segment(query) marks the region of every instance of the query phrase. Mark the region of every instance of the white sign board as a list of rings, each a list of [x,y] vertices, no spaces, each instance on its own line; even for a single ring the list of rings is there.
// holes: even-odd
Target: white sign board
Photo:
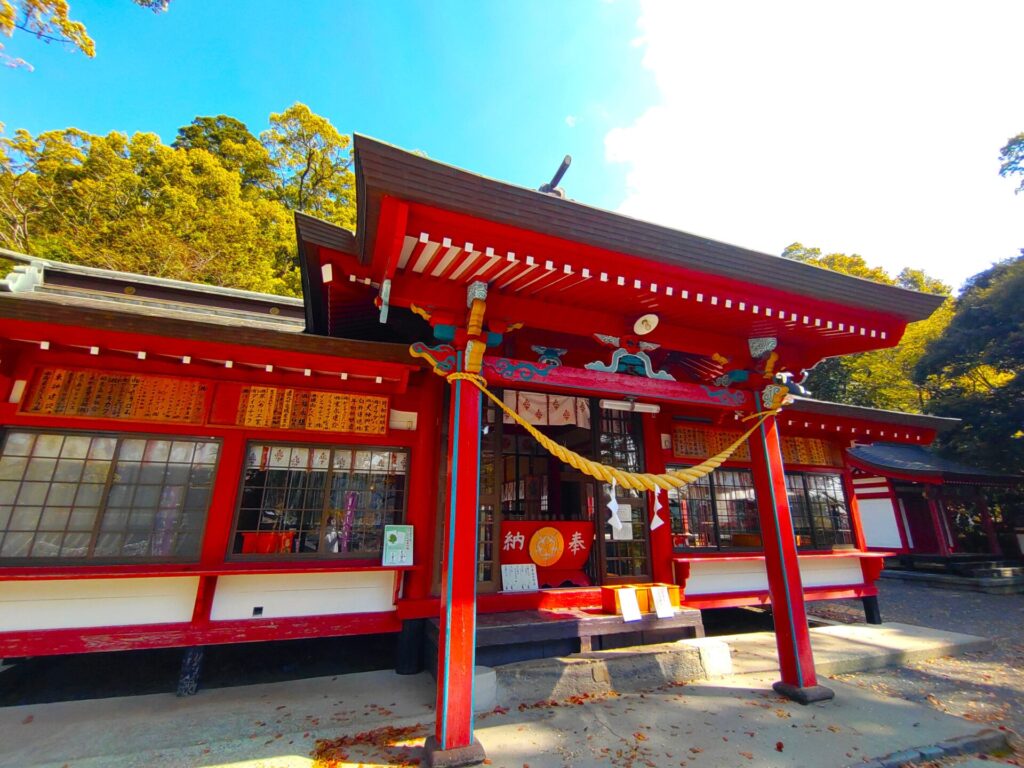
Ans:
[[[625,622],[638,621],[642,618],[638,602],[636,591],[634,588],[622,588],[617,590],[622,615]]]
[[[663,586],[651,586],[650,591],[651,595],[658,618],[672,618],[674,615],[674,610],[670,600],[667,588]]]
[[[501,564],[502,591],[507,592],[535,591],[539,589],[536,564]]]

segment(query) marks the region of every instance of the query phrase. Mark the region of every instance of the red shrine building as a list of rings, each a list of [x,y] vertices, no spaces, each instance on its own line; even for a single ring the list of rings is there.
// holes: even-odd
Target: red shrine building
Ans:
[[[435,627],[439,714],[431,755],[474,761],[471,699],[477,628],[488,616],[527,611],[601,612],[609,587],[658,583],[672,586],[681,610],[772,604],[784,693],[805,702],[831,694],[816,683],[804,600],[862,597],[870,619],[878,620],[875,584],[887,553],[911,551],[912,509],[900,503],[877,453],[927,446],[951,420],[836,405],[811,399],[798,382],[822,358],[894,346],[908,323],[928,317],[942,300],[735,247],[486,178],[357,135],[355,141],[358,223],[356,234],[301,214],[295,217],[305,299],[299,300],[21,258],[0,288],[0,658],[375,633],[402,633],[402,643],[419,646],[425,620]]]

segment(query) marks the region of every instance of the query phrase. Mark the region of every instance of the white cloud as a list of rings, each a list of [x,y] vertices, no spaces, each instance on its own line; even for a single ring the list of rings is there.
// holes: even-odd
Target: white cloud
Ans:
[[[579,119],[573,115],[569,115],[565,117],[565,124],[570,128],[575,128]]]
[[[1024,196],[1013,194],[1014,183],[998,176],[998,151],[1008,138],[1024,130],[1024,102],[1019,97],[1019,52],[1008,31],[1024,27],[1024,4],[1013,2],[964,5],[927,2],[875,3],[679,3],[642,1],[639,27],[644,66],[654,75],[661,99],[630,125],[615,128],[605,138],[607,158],[627,165],[627,192],[620,211],[698,234],[776,254],[794,239],[827,250],[856,252],[894,272],[905,266],[921,267],[955,285],[996,260],[1015,255],[1024,244]]]

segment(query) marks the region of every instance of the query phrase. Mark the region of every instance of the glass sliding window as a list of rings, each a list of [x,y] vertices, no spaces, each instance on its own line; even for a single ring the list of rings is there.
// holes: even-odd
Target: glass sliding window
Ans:
[[[649,575],[646,494],[617,486],[615,491],[621,528],[616,529],[608,523],[609,517],[603,509],[600,517],[605,519],[603,530],[603,546],[604,580],[612,584],[616,579],[625,580]],[[598,458],[601,462],[629,472],[643,472],[642,429],[638,414],[601,408],[599,412],[600,431],[597,439]],[[612,491],[611,485],[602,484],[599,493],[601,504],[606,504]]]
[[[11,431],[5,433],[0,461],[0,559],[39,558],[98,559],[109,561],[132,561],[140,559],[193,560],[198,557],[219,450],[218,442],[175,437],[144,437],[132,435]]]
[[[852,546],[853,540],[847,505],[841,475],[832,473],[793,472],[786,475],[787,490],[798,547],[809,549],[830,549],[834,547]]]
[[[750,549],[762,547],[752,474],[749,470],[720,468],[709,475],[680,489],[668,492],[673,542],[675,548]]]
[[[408,453],[400,450],[335,446],[300,446],[262,443],[249,445],[233,549],[234,553],[285,556],[336,557],[349,556],[378,557],[382,549],[383,525],[401,522],[405,505]]]

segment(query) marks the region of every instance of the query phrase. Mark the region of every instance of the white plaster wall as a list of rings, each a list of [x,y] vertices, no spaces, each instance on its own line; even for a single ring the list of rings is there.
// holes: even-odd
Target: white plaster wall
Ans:
[[[860,584],[864,582],[863,571],[857,556],[838,558],[799,558],[801,577],[802,583],[805,588],[812,587]]]
[[[199,577],[186,577],[16,581],[0,582],[0,632],[9,631],[36,630],[188,622],[192,618]]]
[[[690,596],[763,590],[769,589],[763,560],[735,561],[716,561],[708,559],[690,562],[690,575],[686,582],[685,595]]]
[[[902,547],[893,504],[890,499],[866,499],[857,501],[865,540],[866,547],[893,548],[898,549]]]
[[[211,613],[211,620],[224,620],[290,617],[391,611],[394,607],[393,594],[395,571],[381,571],[329,573],[229,575],[218,577]],[[255,617],[252,610],[262,606],[262,614]]]

